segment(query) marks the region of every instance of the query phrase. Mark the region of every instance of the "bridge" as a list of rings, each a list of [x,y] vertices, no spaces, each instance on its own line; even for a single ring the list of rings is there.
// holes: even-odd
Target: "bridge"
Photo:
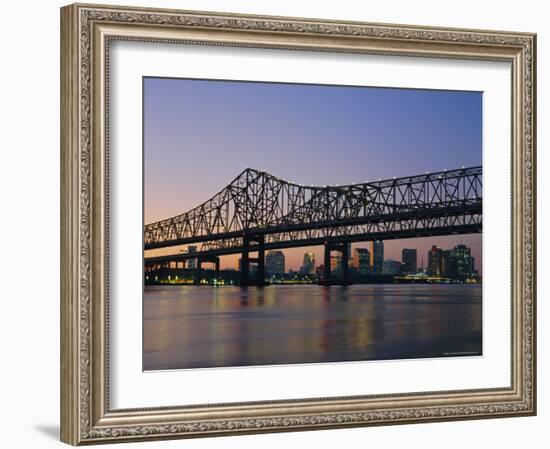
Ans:
[[[250,263],[258,263],[258,279],[265,280],[265,251],[269,250],[320,245],[324,245],[324,284],[349,282],[347,268],[349,243],[366,241],[476,233],[482,231],[482,167],[478,166],[340,186],[308,186],[290,182],[263,171],[247,168],[217,194],[202,204],[184,213],[146,225],[144,229],[144,251],[193,245],[195,252],[182,252],[154,257],[145,255],[145,269],[150,270],[168,263],[193,259],[197,261],[198,280],[203,263],[212,262],[219,271],[219,256],[233,254],[241,254],[240,284],[245,286],[250,284]],[[329,259],[334,250],[342,254],[342,278],[337,281],[332,278]]]

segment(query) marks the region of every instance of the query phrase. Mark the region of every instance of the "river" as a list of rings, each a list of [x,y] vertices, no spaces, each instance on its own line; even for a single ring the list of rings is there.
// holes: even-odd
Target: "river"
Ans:
[[[154,370],[347,361],[399,359],[448,356],[481,355],[482,289],[480,285],[380,284],[323,287],[315,285],[273,285],[262,288],[242,288],[230,286],[146,286],[144,294],[143,366],[145,370]]]

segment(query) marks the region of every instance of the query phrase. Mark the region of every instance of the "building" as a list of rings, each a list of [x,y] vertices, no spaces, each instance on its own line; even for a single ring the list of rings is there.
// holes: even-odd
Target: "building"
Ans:
[[[459,279],[471,276],[476,275],[474,259],[471,255],[471,248],[461,244],[456,246],[451,250],[447,251],[447,255],[444,266],[445,268],[445,274],[447,277]]]
[[[392,259],[388,259],[383,262],[383,268],[382,273],[388,275],[393,275],[400,274],[401,272],[402,266],[401,262]]]
[[[456,265],[456,272],[457,276],[468,276],[474,274],[475,270],[474,259],[471,255],[471,248],[470,248],[462,244],[455,246],[453,251]]]
[[[417,249],[402,249],[402,272],[405,274],[412,274],[418,272],[417,263]]]
[[[258,263],[256,262],[250,262],[249,260],[249,274],[254,274],[258,272]],[[241,271],[242,271],[242,258],[239,258],[238,261],[238,270]]]
[[[371,242],[371,252],[370,252],[372,272],[374,274],[383,274],[384,248],[384,243],[380,240],[375,241]]]
[[[456,273],[455,264],[455,260],[453,250],[441,250],[441,260],[440,265],[441,269],[440,271],[441,276],[443,276],[451,278],[455,277],[455,271]]]
[[[366,248],[355,248],[353,252],[353,266],[357,271],[357,273],[362,275],[370,273],[370,267],[371,263],[370,258],[370,251]]]
[[[303,264],[301,268],[301,274],[313,274],[315,270],[315,257],[314,253],[309,252],[304,254],[303,259]]]
[[[431,276],[443,276],[443,257],[442,253],[443,253],[442,249],[437,247],[436,245],[433,245],[431,249],[429,250],[428,255],[428,267],[427,274]]]
[[[337,255],[331,255],[330,260],[330,269],[333,274],[339,274],[341,273],[342,263],[342,257],[340,253],[337,253]]]
[[[190,269],[196,269],[197,267],[197,259],[195,258],[191,259],[188,259],[187,262],[187,268]],[[187,251],[189,254],[196,253],[197,251],[197,247],[195,246],[191,246],[191,245],[187,247]]]
[[[477,274],[475,270],[474,259],[471,255],[471,248],[461,244],[456,246],[452,249],[448,250],[443,250],[434,245],[428,253],[428,275],[445,277],[453,279],[463,279]]]
[[[285,272],[285,257],[283,251],[268,251],[265,257],[265,267],[267,276],[279,275],[283,275]]]

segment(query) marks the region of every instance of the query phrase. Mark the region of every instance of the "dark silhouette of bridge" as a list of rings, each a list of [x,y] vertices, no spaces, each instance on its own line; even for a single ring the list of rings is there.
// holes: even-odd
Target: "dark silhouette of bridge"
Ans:
[[[194,245],[197,251],[152,257],[145,255],[145,268],[150,270],[168,263],[195,259],[197,264],[197,279],[199,279],[203,263],[214,263],[219,271],[219,256],[241,253],[241,285],[245,286],[250,284],[250,263],[257,263],[260,283],[265,279],[265,250],[324,245],[324,284],[348,283],[348,243],[367,241],[474,233],[482,231],[482,168],[478,166],[342,186],[306,186],[284,180],[263,171],[248,168],[209,200],[187,212],[146,225],[144,229],[144,250]],[[340,252],[342,257],[342,277],[337,281],[331,277],[330,258],[333,251]]]

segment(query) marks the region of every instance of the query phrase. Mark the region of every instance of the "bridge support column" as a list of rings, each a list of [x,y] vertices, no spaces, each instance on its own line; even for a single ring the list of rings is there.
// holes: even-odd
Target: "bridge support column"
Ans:
[[[327,241],[324,246],[324,266],[323,279],[323,283],[325,286],[329,286],[331,282],[331,249],[330,245]]]
[[[324,262],[323,285],[327,286],[339,284],[342,285],[350,285],[349,266],[349,244],[345,242],[333,242],[327,241],[324,245]],[[333,278],[331,270],[331,251],[338,251],[341,255],[340,279],[335,281]]]
[[[196,285],[200,285],[200,283],[202,275],[202,260],[199,258],[197,258],[196,261],[196,265],[194,283]]]
[[[250,262],[249,257],[249,246],[250,244],[248,235],[243,235],[243,250],[241,254],[240,273],[240,286],[245,287],[249,285],[249,266]]]
[[[342,243],[340,246],[341,255],[342,255],[341,263],[342,285],[346,285],[350,284],[349,269],[349,245],[346,243]]]
[[[243,237],[243,249],[241,257],[240,276],[240,286],[247,286],[252,285],[250,278],[250,263],[257,262],[257,276],[258,278],[255,285],[260,286],[265,286],[265,256],[264,235],[249,235],[245,234]],[[259,253],[257,257],[251,258],[249,254],[251,251]],[[257,244],[253,246],[250,245],[251,242]]]
[[[196,266],[194,282],[195,285],[199,285],[202,277],[203,263],[210,263],[214,264],[215,268],[215,278],[219,278],[220,262],[220,258],[217,256],[203,256],[196,258]]]
[[[262,235],[258,237],[258,256],[257,260],[258,264],[258,269],[257,273],[258,277],[257,285],[261,287],[265,286],[265,255],[264,236]]]

